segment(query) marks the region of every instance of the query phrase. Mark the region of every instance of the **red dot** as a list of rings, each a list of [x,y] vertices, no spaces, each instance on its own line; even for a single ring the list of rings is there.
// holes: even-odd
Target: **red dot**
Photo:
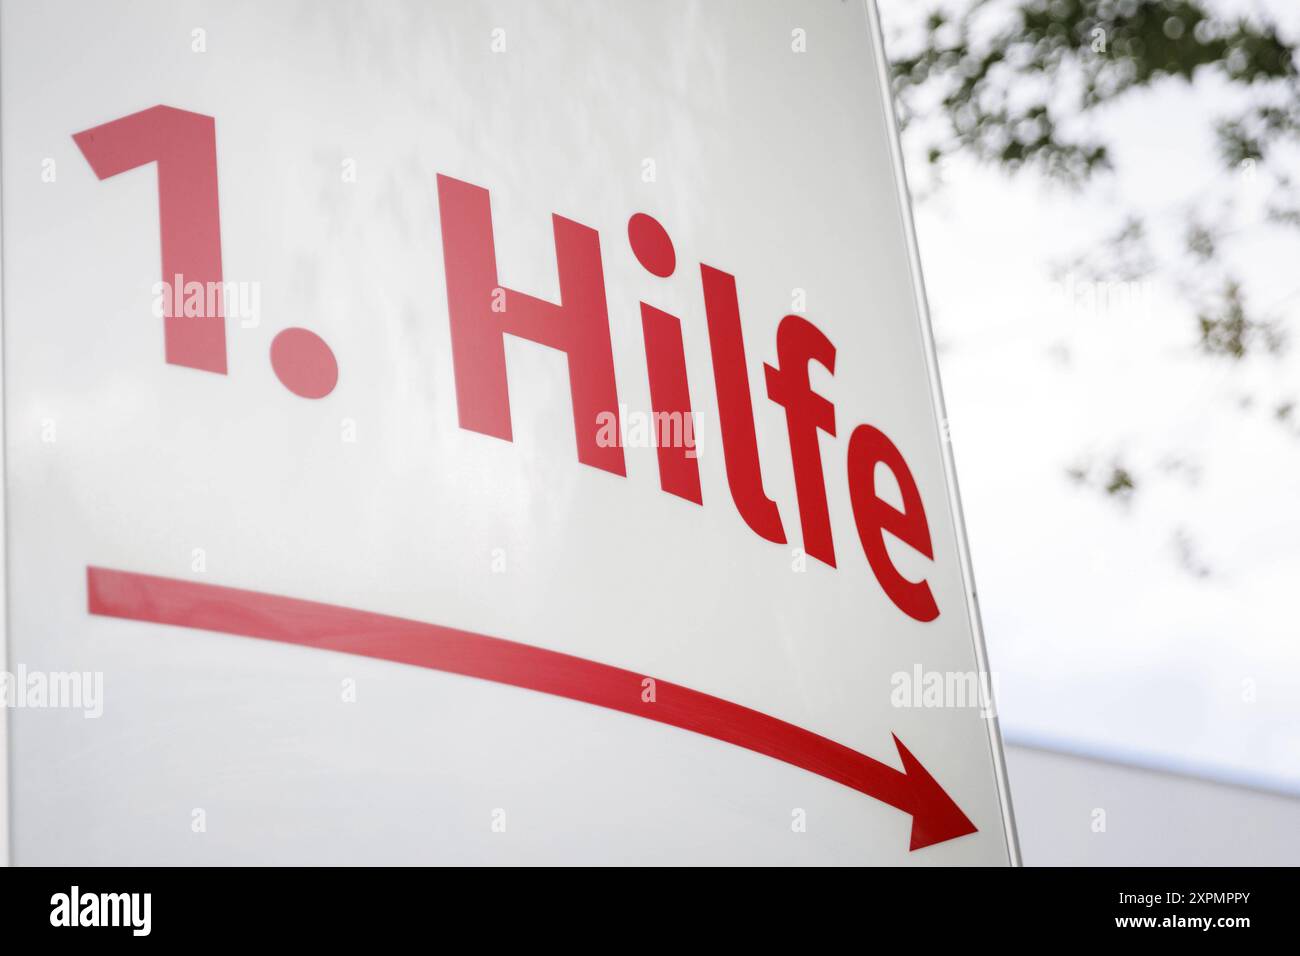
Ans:
[[[628,225],[628,235],[630,244],[640,264],[648,271],[657,276],[664,277],[670,276],[675,270],[675,252],[671,239],[662,225],[655,218],[643,213],[636,213],[630,219]]]
[[[306,329],[296,327],[283,330],[272,340],[270,356],[272,367],[282,384],[295,394],[305,398],[318,399],[331,393],[338,381],[338,365],[330,347],[316,334]]]

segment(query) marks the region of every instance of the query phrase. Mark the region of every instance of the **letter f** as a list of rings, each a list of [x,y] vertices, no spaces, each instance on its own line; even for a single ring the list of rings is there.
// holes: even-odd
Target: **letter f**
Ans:
[[[835,416],[833,404],[810,389],[809,362],[814,359],[834,375],[836,349],[824,334],[811,323],[797,315],[787,315],[778,327],[777,340],[779,368],[764,365],[769,399],[785,408],[805,553],[831,566],[836,566],[818,434],[819,430],[835,436]]]

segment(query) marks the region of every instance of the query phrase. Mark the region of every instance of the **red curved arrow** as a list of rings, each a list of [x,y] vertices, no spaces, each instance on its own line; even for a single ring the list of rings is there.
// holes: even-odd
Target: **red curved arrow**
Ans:
[[[975,832],[976,828],[898,738],[893,738],[903,765],[901,771],[808,730],[732,702],[658,679],[653,703],[642,701],[644,675],[555,651],[447,627],[316,602],[227,587],[93,567],[87,567],[88,610],[92,614],[186,627],[307,646],[435,669],[560,696],[660,722],[714,738],[786,762],[866,794],[912,816],[911,851]]]

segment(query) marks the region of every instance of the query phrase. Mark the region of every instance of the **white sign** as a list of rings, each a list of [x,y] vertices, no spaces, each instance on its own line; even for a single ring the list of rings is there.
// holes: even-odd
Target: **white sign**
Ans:
[[[8,3],[0,8],[8,601],[7,720],[15,863],[814,863],[1001,864],[1017,861],[990,689],[973,599],[873,7],[856,3],[158,3]]]

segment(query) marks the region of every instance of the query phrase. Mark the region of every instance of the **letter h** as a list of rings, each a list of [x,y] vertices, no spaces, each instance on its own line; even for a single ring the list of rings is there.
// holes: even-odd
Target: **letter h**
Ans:
[[[601,415],[612,416],[617,430],[618,403],[598,232],[588,227],[555,214],[553,220],[561,303],[557,304],[499,286],[488,190],[444,175],[437,178],[459,424],[463,428],[509,441],[513,439],[503,336],[514,335],[567,353],[578,461],[622,476],[626,474],[622,446],[597,442]]]

